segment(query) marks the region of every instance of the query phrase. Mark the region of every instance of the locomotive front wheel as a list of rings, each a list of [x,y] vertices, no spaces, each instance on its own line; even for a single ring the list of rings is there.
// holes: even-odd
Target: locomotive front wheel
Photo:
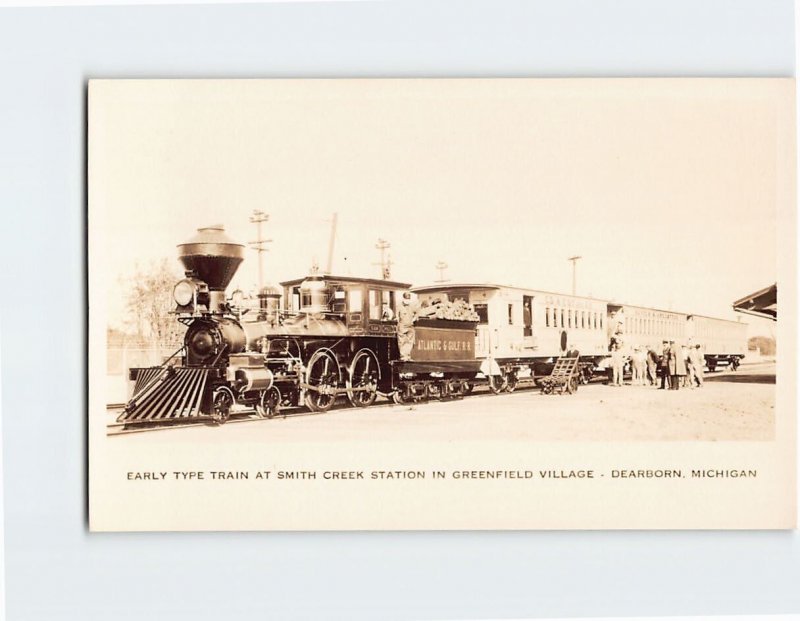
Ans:
[[[216,389],[212,396],[212,407],[211,416],[214,423],[221,424],[227,421],[230,416],[230,411],[234,402],[234,396],[229,388],[223,386]]]
[[[488,375],[488,383],[490,391],[494,394],[498,394],[506,388],[507,384],[507,376],[503,374],[504,375]]]
[[[259,401],[256,405],[256,411],[259,417],[264,418],[273,418],[278,411],[279,410],[282,399],[279,389],[273,386],[261,393]]]
[[[339,375],[338,364],[333,356],[325,351],[318,351],[312,356],[306,372],[307,384],[311,387],[306,391],[305,402],[308,408],[315,412],[324,412],[329,410],[335,402]]]
[[[369,350],[362,350],[356,354],[349,368],[347,383],[347,391],[348,399],[354,407],[367,407],[373,404],[377,397],[377,387],[379,376],[379,372],[377,360]]]

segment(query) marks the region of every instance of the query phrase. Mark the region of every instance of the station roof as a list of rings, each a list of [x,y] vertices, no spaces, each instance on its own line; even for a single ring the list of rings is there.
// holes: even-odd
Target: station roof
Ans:
[[[735,311],[760,317],[777,320],[777,284],[773,284],[735,301],[732,306]]]

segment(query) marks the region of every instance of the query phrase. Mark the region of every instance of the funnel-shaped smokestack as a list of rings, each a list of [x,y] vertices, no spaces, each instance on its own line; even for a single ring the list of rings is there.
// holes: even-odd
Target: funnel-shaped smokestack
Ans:
[[[213,225],[208,227],[200,228],[194,237],[186,243],[178,245],[179,259],[187,271],[194,271],[198,277],[206,283],[211,291],[224,291],[232,279],[244,257],[244,246],[234,242],[225,234],[223,225]]]

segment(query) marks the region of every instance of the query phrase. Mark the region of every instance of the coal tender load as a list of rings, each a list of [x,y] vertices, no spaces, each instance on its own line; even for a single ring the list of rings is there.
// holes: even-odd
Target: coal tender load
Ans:
[[[429,306],[423,306],[417,315],[422,318],[429,318],[456,321],[479,322],[479,316],[470,303],[463,300],[448,301],[446,298],[433,301]]]

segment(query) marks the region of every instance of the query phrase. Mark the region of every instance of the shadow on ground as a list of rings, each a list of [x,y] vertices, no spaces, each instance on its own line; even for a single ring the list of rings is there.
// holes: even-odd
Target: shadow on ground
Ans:
[[[729,374],[722,376],[704,376],[704,382],[744,383],[765,384],[776,384],[776,374]]]

